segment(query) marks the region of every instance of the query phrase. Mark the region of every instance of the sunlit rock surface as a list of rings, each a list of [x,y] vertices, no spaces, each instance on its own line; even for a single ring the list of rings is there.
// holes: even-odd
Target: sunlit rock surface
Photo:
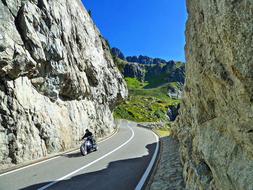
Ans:
[[[181,159],[184,165],[184,176],[188,189],[220,189],[233,190],[231,189],[249,190],[253,190],[253,74],[253,1],[248,0],[232,1],[223,0],[215,1],[188,0],[187,3],[189,15],[186,34],[187,38],[186,53],[187,58],[186,71],[186,83],[183,100],[180,111],[181,116],[178,125],[175,129],[180,142]]]
[[[66,150],[75,146],[87,127],[99,137],[110,134],[115,128],[112,111],[116,104],[127,96],[127,90],[121,75],[113,62],[108,46],[80,1],[76,0],[0,0],[0,119],[0,165],[15,164],[45,156],[50,153]]]

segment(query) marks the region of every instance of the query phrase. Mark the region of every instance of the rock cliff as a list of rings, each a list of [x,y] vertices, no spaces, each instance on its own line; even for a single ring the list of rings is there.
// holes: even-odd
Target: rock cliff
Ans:
[[[125,57],[121,50],[117,48],[112,48],[111,51],[114,61],[124,76],[125,77],[137,78],[140,82],[155,80],[159,83],[161,84],[171,82],[177,82],[181,84],[181,87],[184,83],[185,79],[185,63],[178,61],[166,61],[162,59],[158,58],[151,58],[147,56],[130,56],[125,59]]]
[[[187,61],[186,68],[186,82],[183,100],[180,110],[180,118],[178,121],[178,126],[174,128],[180,142],[181,159],[184,165],[184,177],[187,185],[187,189],[194,189],[253,190],[253,143],[253,55],[253,1],[249,0],[232,1],[224,0],[209,0],[205,1],[197,0],[187,0],[187,6],[189,15],[186,34],[187,39],[186,50]]]
[[[139,81],[144,82],[145,80],[145,69],[144,65],[141,65],[137,63],[128,62],[130,63],[125,64],[123,73],[124,77],[128,77],[137,78]]]
[[[112,59],[109,48],[87,12],[84,8],[80,0],[0,0],[0,128],[0,165],[15,164],[45,156],[50,153],[61,151],[74,147],[87,128],[94,132],[98,138],[109,134],[115,129],[112,111],[116,104],[127,96],[126,85]]]
[[[146,56],[140,55],[138,56],[130,56],[126,57],[126,60],[129,62],[134,62],[142,64],[165,64],[169,63],[165,60],[160,58],[153,58]]]
[[[117,57],[122,60],[125,60],[125,56],[124,55],[121,51],[120,49],[113,47],[115,48],[111,48],[111,54],[116,57]]]

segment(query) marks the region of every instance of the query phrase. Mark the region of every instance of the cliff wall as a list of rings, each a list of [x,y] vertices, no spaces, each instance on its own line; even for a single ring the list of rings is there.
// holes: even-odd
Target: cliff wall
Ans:
[[[41,157],[51,153],[66,150],[77,145],[86,128],[90,129],[98,138],[110,134],[115,128],[112,111],[116,104],[127,96],[127,87],[112,59],[109,48],[87,12],[79,0],[0,0],[0,145],[0,165],[16,164]]]
[[[187,4],[189,16],[187,24],[186,37],[187,37],[186,52],[187,59],[186,70],[186,82],[183,101],[181,105],[180,116],[177,127],[174,127],[180,142],[181,159],[184,165],[184,177],[187,185],[187,189],[220,189],[233,190],[231,189],[249,190],[253,190],[253,80],[253,1],[249,0],[242,0],[238,1],[228,0],[209,0],[205,1],[199,0],[188,0]]]

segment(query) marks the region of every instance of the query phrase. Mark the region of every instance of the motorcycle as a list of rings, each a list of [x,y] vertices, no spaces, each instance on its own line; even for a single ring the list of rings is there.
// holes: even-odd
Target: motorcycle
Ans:
[[[88,137],[84,139],[84,143],[80,146],[80,151],[83,156],[84,156],[91,152],[96,151],[97,151],[98,147],[97,148],[97,144],[95,140],[95,139],[92,138],[92,137]]]

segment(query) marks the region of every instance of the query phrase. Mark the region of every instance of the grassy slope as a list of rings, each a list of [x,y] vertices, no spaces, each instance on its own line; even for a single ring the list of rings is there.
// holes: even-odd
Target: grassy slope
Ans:
[[[145,89],[151,88],[155,88],[168,83],[168,75],[167,73],[163,73],[159,75],[158,76],[152,77],[147,78],[148,83],[149,84],[145,85]]]
[[[167,121],[166,113],[170,105],[174,105],[179,103],[179,100],[174,100],[170,99],[167,95],[167,87],[165,86],[160,87],[151,89],[143,89],[150,83],[142,83],[134,78],[125,78],[128,85],[129,91],[129,97],[127,101],[116,108],[113,115],[117,118],[122,118],[139,122],[150,122],[163,121]]]

